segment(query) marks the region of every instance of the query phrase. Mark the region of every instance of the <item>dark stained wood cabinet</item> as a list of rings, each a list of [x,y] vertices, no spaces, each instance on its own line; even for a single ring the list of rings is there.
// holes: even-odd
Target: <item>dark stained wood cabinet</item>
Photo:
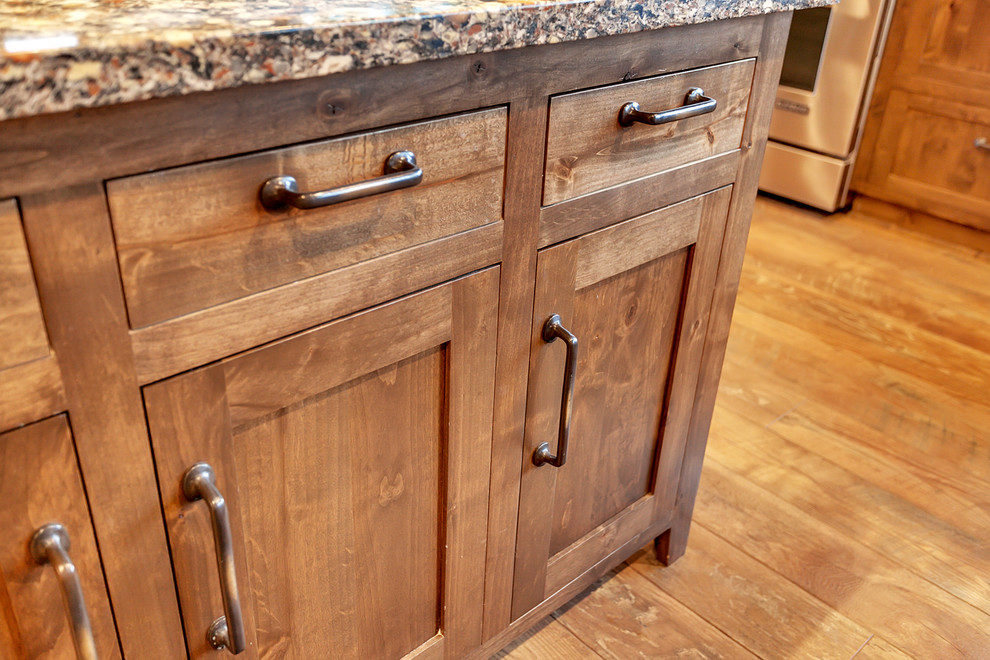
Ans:
[[[0,554],[0,651],[6,660],[25,660],[36,658],[75,658],[73,626],[63,601],[61,581],[78,580],[88,615],[91,637],[79,641],[91,643],[100,658],[121,658],[99,555],[67,418],[62,414],[0,435]],[[73,569],[60,569],[61,578],[51,563],[39,564],[31,549],[32,539],[39,530],[50,525],[61,525],[68,539],[68,547],[63,546]]]
[[[710,292],[715,278],[731,189],[724,188],[542,250],[538,255],[536,292],[513,602],[514,616],[521,616],[593,566],[615,554],[634,549],[669,529],[711,302]],[[579,341],[566,464],[559,467],[531,460],[542,442],[555,454],[561,451],[558,441],[565,348],[558,342],[547,343],[543,336],[544,323],[555,313]]]
[[[55,470],[80,540],[88,603],[104,658],[223,658],[206,634],[230,605],[221,588],[236,584],[247,658],[457,659],[487,657],[655,537],[664,562],[684,551],[790,14],[769,15],[383,68],[5,122],[0,172],[0,249],[16,256],[0,278],[20,288],[0,300],[14,322],[0,330],[28,343],[0,355],[0,443],[5,497]],[[259,194],[272,177],[295,176],[303,192],[385,177],[391,153],[413,151],[423,176],[416,185],[318,209],[272,208]],[[565,362],[565,342],[544,340],[542,327],[553,313],[578,339],[568,458],[561,468],[532,462],[538,446],[558,452]],[[43,521],[10,508],[0,521],[5,570],[25,570],[26,529]],[[40,623],[11,615],[21,606],[0,593],[0,656]],[[188,470],[208,463],[229,524],[229,545],[216,492],[210,505],[183,486]],[[656,125],[621,123],[620,108],[633,100],[650,112],[682,109],[675,120]],[[55,626],[51,658],[72,658],[63,628]],[[53,449],[30,454],[41,428]]]
[[[203,461],[212,467],[230,513],[238,582],[248,640],[246,657],[323,658],[457,658],[481,643],[487,503],[493,408],[498,271],[495,267],[146,387],[145,398],[188,646],[193,658],[212,657],[205,632],[223,612],[209,512],[203,501],[189,502],[181,490],[185,471]]]

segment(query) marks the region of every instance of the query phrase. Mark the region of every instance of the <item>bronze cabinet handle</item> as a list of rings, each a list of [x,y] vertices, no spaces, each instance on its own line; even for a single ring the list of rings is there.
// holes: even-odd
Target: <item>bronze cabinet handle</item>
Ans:
[[[641,111],[639,104],[635,102],[629,102],[622,106],[619,112],[619,123],[623,126],[630,126],[634,123],[642,123],[650,125],[658,125],[713,112],[717,106],[717,102],[714,98],[706,97],[702,88],[693,87],[688,90],[683,106],[654,113]]]
[[[77,571],[68,553],[70,546],[70,539],[66,528],[58,523],[50,523],[36,530],[30,542],[30,551],[33,558],[39,565],[51,564],[56,573],[72,630],[72,636],[77,658],[81,660],[98,660],[93,633],[85,603],[81,585]]]
[[[188,469],[183,478],[182,488],[185,498],[191,502],[203,499],[209,507],[212,522],[220,584],[224,605],[224,615],[216,619],[207,632],[207,640],[214,649],[219,650],[226,648],[234,655],[241,653],[246,647],[245,634],[236,577],[232,536],[228,512],[225,500],[217,487],[213,469],[208,463],[197,463]]]
[[[539,445],[533,455],[533,463],[538,466],[546,463],[559,468],[566,463],[569,437],[569,428],[572,411],[578,352],[578,338],[563,326],[559,315],[554,314],[543,324],[542,337],[545,342],[551,343],[559,338],[564,340],[566,344],[566,356],[561,401],[561,411],[558,432],[557,455],[551,454],[549,444],[545,442]]]
[[[262,205],[268,210],[276,210],[289,206],[302,210],[318,208],[379,194],[415,186],[423,181],[423,169],[417,166],[415,154],[409,151],[401,151],[390,154],[386,162],[383,176],[322,191],[299,193],[297,180],[291,176],[281,176],[270,178],[263,184],[260,194]]]

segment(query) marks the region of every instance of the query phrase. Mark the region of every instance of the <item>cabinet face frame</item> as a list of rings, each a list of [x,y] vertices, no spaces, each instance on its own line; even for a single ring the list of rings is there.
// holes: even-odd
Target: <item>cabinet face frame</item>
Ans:
[[[407,658],[458,658],[481,644],[499,269],[492,268],[317,328],[210,366],[146,387],[144,392],[190,657],[213,657],[204,632],[223,611],[208,511],[201,502],[186,502],[180,490],[184,471],[197,462],[211,463],[230,512],[236,568],[248,642],[246,657],[259,657],[279,646],[298,657],[374,657],[382,651],[353,630],[389,629],[388,620],[361,620],[362,598],[375,599],[373,594],[357,594],[362,566],[391,560],[386,556],[361,556],[362,550],[382,547],[375,512],[398,501],[411,519],[391,550],[412,556],[432,547],[442,564],[418,568],[422,572],[435,571],[436,612],[417,612],[438,624],[416,647],[401,649]],[[327,595],[318,629],[293,637],[293,625],[317,625],[305,608],[320,607],[316,599],[292,600],[295,591],[309,592],[300,567],[322,538],[330,559],[315,562],[333,572],[319,583]],[[348,428],[359,441],[336,439],[331,431],[319,447],[299,440],[298,431],[319,417],[338,430]],[[436,404],[429,409],[441,425],[432,438],[429,429],[405,433],[391,423],[417,422],[416,402],[426,398]],[[400,389],[391,409],[380,410],[361,393],[385,392],[397,382]],[[311,540],[294,527],[283,507],[296,508],[298,519],[326,523],[327,529],[313,529]],[[272,448],[270,458],[248,452],[256,427]],[[402,504],[403,491],[433,498],[432,509]],[[365,436],[378,426],[398,429],[394,436],[370,443]],[[439,389],[424,392],[408,379],[425,372]],[[409,450],[425,438],[437,452],[433,458]],[[370,494],[369,478],[380,491],[370,508],[353,503]],[[434,475],[436,492],[423,492],[420,468]],[[328,529],[352,533],[334,547]],[[323,458],[300,466],[292,454],[316,457],[323,450]],[[260,585],[265,581],[283,586],[279,593],[264,593]],[[289,465],[314,470],[308,474],[278,473]],[[289,529],[296,536],[271,538],[277,531]],[[420,517],[425,522],[427,538],[418,538]],[[282,556],[281,548],[296,548],[296,556]],[[274,622],[285,625],[283,631],[264,629]],[[409,582],[422,578],[409,565]],[[293,646],[293,642],[316,642],[323,646]],[[371,579],[379,597],[383,585]]]
[[[542,250],[539,254],[531,346],[530,374],[513,595],[513,619],[519,618],[603,560],[626,547],[631,541],[659,536],[671,522],[696,385],[731,190],[730,186]],[[651,412],[659,426],[655,429],[653,459],[644,494],[627,502],[577,539],[559,530],[571,513],[558,502],[558,482],[567,470],[581,469],[572,462],[579,459],[572,448],[571,464],[560,468],[532,463],[533,452],[544,441],[556,452],[564,352],[559,343],[546,343],[541,336],[543,323],[552,314],[559,314],[565,327],[575,318],[576,306],[582,305],[586,314],[594,314],[595,301],[580,301],[581,293],[608,281],[616,282],[671,259],[668,269],[684,278],[676,291],[664,293],[669,309],[637,310],[641,297],[648,299],[652,292],[644,292],[630,303],[630,318],[654,313],[667,316],[663,331],[667,355],[654,356],[667,367],[665,374],[638,373],[641,379],[660,387]],[[606,414],[605,400],[581,401],[582,393],[594,395],[593,376],[582,372],[582,367],[609,361],[607,356],[595,355],[595,344],[607,346],[624,330],[618,327],[626,319],[616,318],[615,337],[582,337],[578,330],[579,352],[574,409],[585,408],[584,421]],[[622,346],[625,353],[649,351],[649,346]],[[571,442],[581,442],[581,428],[571,428]],[[604,448],[597,457],[601,464],[612,462]],[[585,476],[592,480],[594,471],[584,465]],[[602,427],[600,439],[609,434],[609,428]],[[606,424],[619,425],[619,420],[607,419]]]

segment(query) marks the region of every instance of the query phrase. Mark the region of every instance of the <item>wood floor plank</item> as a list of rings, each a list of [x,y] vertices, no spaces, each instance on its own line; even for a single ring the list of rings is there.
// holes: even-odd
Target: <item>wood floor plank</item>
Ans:
[[[758,656],[764,658],[795,658],[848,660],[871,636],[868,630],[847,618],[774,571],[726,542],[700,524],[692,528],[688,553],[671,567],[663,567],[648,550],[641,552],[632,563],[632,567],[690,610],[701,613],[714,625]]]
[[[812,331],[817,341],[850,351],[875,363],[910,373],[958,399],[986,405],[985,391],[990,382],[990,354],[919,327],[911,319],[902,319],[875,308],[852,303],[840,297],[827,294],[764,271],[745,269],[742,276],[743,295],[739,296],[738,304],[746,309],[763,314],[782,323]]]
[[[602,657],[617,660],[680,658],[684,657],[735,660],[756,657],[716,628],[669,596],[631,567],[624,565],[596,583],[593,591],[573,602],[555,617],[566,627]]]
[[[740,476],[717,461],[708,459],[699,493],[695,519],[734,546],[756,558],[849,618],[882,636],[904,651],[919,658],[967,659],[986,657],[990,644],[990,616],[908,571],[892,560],[821,522]]]
[[[873,636],[865,646],[854,656],[855,660],[905,660],[910,658],[910,657],[880,637]]]
[[[884,489],[801,447],[785,440],[774,432],[775,424],[745,444],[734,441],[735,429],[751,423],[723,407],[714,421],[707,457],[730,466],[733,471],[813,517],[885,556],[895,559],[902,567],[990,614],[990,548],[983,534],[967,534],[900,497],[897,493]],[[817,438],[821,444],[829,444],[832,439],[824,435]]]
[[[756,216],[760,224],[760,241],[769,246],[804,256],[806,261],[835,266],[838,262],[845,268],[862,264],[868,267],[883,268],[895,277],[889,281],[910,291],[933,286],[942,299],[965,300],[973,303],[990,300],[990,292],[980,290],[978,285],[990,264],[990,255],[931,239],[927,237],[865,220],[861,216],[838,214],[828,217],[796,214],[794,207],[784,207],[771,203],[761,203]],[[820,250],[835,250],[832,258],[819,256]],[[939,297],[925,295],[926,299],[934,303]]]
[[[917,425],[914,431],[903,425],[894,432],[884,424],[876,428],[845,414],[844,410],[806,396],[790,382],[765,372],[758,372],[727,361],[719,396],[719,406],[731,409],[757,424],[774,423],[776,432],[806,449],[816,452],[862,477],[889,488],[899,487],[903,497],[974,535],[990,528],[990,481],[984,475],[986,468],[968,457],[988,438],[960,439],[947,432],[939,435],[930,425]],[[819,440],[825,434],[832,440],[826,444]]]
[[[990,427],[990,407],[958,400],[939,388],[909,373],[872,362],[854,352],[824,345],[810,332],[778,321],[741,307],[734,316],[733,333],[747,350],[734,353],[732,360],[750,370],[765,371],[787,381],[806,398],[828,402],[830,406],[874,428],[888,432],[922,449],[964,461],[960,466],[984,478],[990,477],[990,444],[986,440],[986,429]]]
[[[562,624],[551,617],[548,617],[512,644],[493,656],[492,660],[582,660],[587,659],[596,660],[601,657],[581,641]]]
[[[759,225],[747,247],[746,268],[754,271],[773,273],[794,281],[913,321],[923,328],[985,350],[990,346],[990,337],[979,331],[981,319],[985,319],[986,293],[979,288],[979,279],[969,281],[967,288],[949,287],[928,275],[905,271],[905,263],[890,261],[883,252],[868,255],[852,254],[847,246],[833,239],[832,232],[846,223],[845,216],[832,216],[843,220],[825,219],[820,214],[796,215],[793,208],[780,209],[762,199],[754,223]],[[912,254],[911,259],[933,264],[937,275],[944,266],[937,252],[948,250],[953,256],[973,260],[973,251],[955,247],[933,247],[930,243],[922,243],[923,249]],[[887,245],[905,240],[903,233],[887,236]]]

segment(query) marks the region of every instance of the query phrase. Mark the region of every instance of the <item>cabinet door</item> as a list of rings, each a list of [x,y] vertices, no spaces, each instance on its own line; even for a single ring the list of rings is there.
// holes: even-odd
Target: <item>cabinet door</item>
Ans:
[[[84,653],[95,651],[101,659],[121,658],[91,522],[71,436],[65,416],[57,416],[0,435],[0,657],[12,660],[43,658],[54,660],[76,659],[76,644],[81,645],[79,658],[95,657]],[[53,523],[61,524],[68,539],[66,553],[75,570],[65,565],[60,572],[65,586],[71,588],[73,580],[78,580],[90,636],[85,633],[87,626],[77,612],[74,622],[67,608],[71,601],[62,597],[62,585],[51,562],[40,564],[32,553],[32,540],[38,530]],[[81,629],[74,642],[73,623]]]
[[[456,658],[481,643],[489,472],[491,446],[498,269],[492,268],[144,388],[145,399],[188,645],[192,658],[216,657],[206,638],[207,629],[224,610],[209,510],[203,501],[187,502],[182,487],[185,472],[200,461],[211,465],[229,512],[236,577],[247,640],[246,658]]]
[[[724,188],[543,250],[538,257],[536,293],[513,600],[513,617],[517,618],[604,559],[634,549],[669,526],[692,405],[731,188]],[[559,442],[566,349],[563,341],[547,342],[542,335],[545,321],[555,314],[579,342],[566,463],[535,465],[533,455],[544,442],[557,457],[563,452]]]

